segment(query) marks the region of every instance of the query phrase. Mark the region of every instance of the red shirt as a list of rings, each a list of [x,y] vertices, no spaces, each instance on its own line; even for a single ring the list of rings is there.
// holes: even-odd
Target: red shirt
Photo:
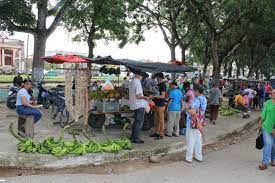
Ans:
[[[271,85],[269,84],[268,83],[265,87],[265,91],[266,93],[270,93],[271,89]]]

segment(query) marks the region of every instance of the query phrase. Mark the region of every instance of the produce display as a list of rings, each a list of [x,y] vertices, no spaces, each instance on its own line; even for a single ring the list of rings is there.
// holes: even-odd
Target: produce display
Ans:
[[[224,116],[231,116],[237,113],[240,113],[242,111],[229,107],[226,108],[222,107],[221,106],[220,111],[221,115]]]
[[[69,154],[80,155],[84,155],[88,153],[99,153],[103,152],[112,153],[117,153],[123,149],[131,150],[133,147],[130,140],[125,137],[125,132],[128,125],[129,124],[125,124],[123,128],[123,137],[121,138],[112,140],[107,137],[105,129],[105,126],[103,126],[102,130],[105,137],[106,137],[107,141],[103,143],[99,143],[92,140],[83,132],[84,135],[88,140],[84,142],[78,141],[74,132],[73,135],[74,140],[70,141],[65,141],[64,136],[64,132],[67,127],[63,128],[60,132],[60,135],[58,139],[53,138],[55,137],[50,137],[39,142],[34,141],[30,138],[23,138],[16,134],[13,127],[14,123],[10,123],[9,130],[12,135],[19,140],[17,147],[20,152],[31,153],[51,154],[55,156],[60,157]]]
[[[128,97],[128,93],[127,89],[126,89],[119,87],[113,90],[103,91],[104,90],[96,91],[90,91],[89,94],[89,99],[94,100],[108,99],[113,98],[117,99],[126,98]]]
[[[115,74],[113,75],[120,75],[121,73],[121,72],[119,67],[115,68],[111,67],[108,68],[108,67],[104,65],[104,66],[101,67],[99,71],[102,73],[111,75]]]

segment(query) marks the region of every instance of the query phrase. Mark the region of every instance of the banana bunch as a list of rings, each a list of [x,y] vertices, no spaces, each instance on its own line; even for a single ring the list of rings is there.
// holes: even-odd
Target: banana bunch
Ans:
[[[239,110],[231,108],[221,108],[220,112],[222,116],[231,116],[235,114],[241,112]]]
[[[20,152],[35,153],[37,150],[39,146],[39,145],[30,138],[26,138],[24,139],[18,143],[18,149]]]
[[[60,157],[65,155],[68,154],[69,150],[68,152],[68,148],[67,150],[66,148],[61,146],[56,146],[58,147],[54,147],[51,152],[54,156]]]
[[[69,153],[73,154],[78,155],[83,155],[87,154],[87,149],[86,145],[82,144],[84,143],[81,143],[77,144],[74,150]]]
[[[117,144],[113,141],[112,140],[108,140],[108,141],[102,144],[101,143],[103,152],[112,153],[116,153],[120,151],[121,149],[122,151],[122,147]]]
[[[88,144],[86,145],[87,149],[87,152],[90,153],[98,153],[103,152],[103,150],[101,144],[98,143],[93,141],[88,141]]]
[[[123,149],[126,149],[131,150],[133,147],[131,141],[127,138],[124,137],[124,138],[114,140],[114,143],[118,145]]]
[[[32,153],[51,154],[55,156],[60,157],[68,154],[83,155],[90,153],[98,153],[103,152],[112,153],[116,153],[124,149],[129,149],[129,150],[133,148],[131,143],[129,139],[125,137],[125,131],[128,125],[129,124],[125,124],[123,128],[123,137],[119,139],[112,140],[107,137],[106,133],[105,126],[103,126],[102,130],[105,137],[107,141],[103,143],[99,143],[92,140],[83,132],[84,136],[88,139],[88,141],[82,142],[77,140],[75,131],[73,134],[74,141],[64,141],[64,128],[60,132],[60,136],[57,140],[53,137],[49,137],[39,142],[35,142],[30,138],[22,138],[16,134],[13,128],[14,123],[11,123],[9,129],[12,135],[19,140],[18,146],[18,150],[21,152]]]

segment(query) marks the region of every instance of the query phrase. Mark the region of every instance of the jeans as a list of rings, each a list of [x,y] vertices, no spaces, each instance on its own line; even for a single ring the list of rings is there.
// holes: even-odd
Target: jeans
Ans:
[[[21,106],[16,106],[16,111],[18,115],[27,116],[34,116],[34,123],[35,123],[41,119],[42,115],[41,111],[37,109],[20,105]]]
[[[264,142],[263,153],[263,159],[262,163],[266,165],[268,165],[270,161],[271,159],[271,161],[275,161],[275,136],[274,136],[266,131],[266,130],[262,128],[263,138]]]
[[[139,135],[140,137],[140,132],[141,132],[144,121],[145,112],[145,108],[140,108],[135,110],[135,117],[134,115],[135,119],[132,127],[132,133],[131,137],[132,141],[138,141],[140,140]]]
[[[259,106],[261,110],[263,107],[263,106],[265,99],[264,97],[259,97]]]
[[[188,162],[192,162],[193,156],[193,151],[195,151],[195,158],[200,161],[202,161],[203,160],[202,155],[202,137],[200,131],[197,129],[188,128],[186,132],[187,134],[187,139],[186,137],[187,143],[186,159]]]

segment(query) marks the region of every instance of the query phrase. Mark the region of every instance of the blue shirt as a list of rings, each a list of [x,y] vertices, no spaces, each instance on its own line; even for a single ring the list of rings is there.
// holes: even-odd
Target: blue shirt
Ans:
[[[183,94],[182,94],[181,90],[177,89],[173,89],[173,91],[172,89],[169,95],[169,99],[172,100],[169,106],[168,107],[168,111],[181,111],[182,105]]]
[[[22,97],[25,96],[27,100],[28,105],[30,102],[31,97],[28,92],[25,88],[21,88],[18,93],[17,96],[16,102],[16,106],[18,106],[23,105],[22,101]]]
[[[205,114],[206,109],[207,105],[207,100],[205,96],[199,96],[195,97],[195,98],[191,104],[190,108],[193,109],[198,109],[196,110],[200,109],[201,110],[201,114]],[[188,112],[187,114],[187,122],[186,124],[187,128],[190,128],[191,118],[190,114]]]

